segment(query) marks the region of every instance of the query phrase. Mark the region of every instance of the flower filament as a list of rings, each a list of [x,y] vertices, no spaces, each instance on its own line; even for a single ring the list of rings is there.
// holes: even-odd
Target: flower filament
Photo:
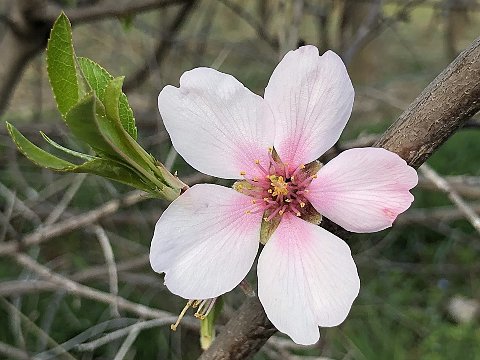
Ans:
[[[308,193],[308,188],[311,183],[317,176],[309,173],[305,165],[300,165],[292,170],[287,164],[282,162],[274,152],[272,148],[268,149],[269,158],[269,163],[266,167],[261,164],[259,160],[255,160],[255,164],[259,171],[253,176],[245,171],[240,172],[244,180],[237,182],[233,187],[238,191],[253,198],[251,207],[245,211],[248,214],[263,212],[265,221],[269,221],[278,216],[282,216],[286,213],[290,213],[300,217],[305,214],[308,201],[305,195]]]

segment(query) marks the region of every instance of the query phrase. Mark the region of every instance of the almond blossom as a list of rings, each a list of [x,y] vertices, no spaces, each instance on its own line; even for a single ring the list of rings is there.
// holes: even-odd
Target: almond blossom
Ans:
[[[315,160],[336,143],[351,114],[354,97],[353,87],[343,62],[335,53],[328,51],[320,57],[316,46],[304,46],[285,55],[272,74],[263,98],[251,92],[233,77],[210,68],[198,68],[185,72],[180,79],[180,87],[166,86],[158,97],[159,109],[174,147],[185,160],[198,171],[220,178],[237,180],[233,188],[210,184],[196,184],[170,204],[156,224],[150,255],[151,265],[156,272],[165,274],[165,284],[172,293],[187,299],[211,299],[230,291],[242,281],[251,268],[257,254],[261,240],[265,245],[258,259],[258,295],[268,317],[278,330],[288,335],[298,344],[313,344],[319,340],[319,326],[332,327],[343,322],[359,292],[360,284],[357,269],[348,246],[343,240],[317,225],[321,214],[349,231],[360,233],[375,232],[390,227],[397,216],[408,208],[414,199],[409,190],[417,184],[417,172],[396,154],[380,148],[358,148],[345,151],[322,167]]]

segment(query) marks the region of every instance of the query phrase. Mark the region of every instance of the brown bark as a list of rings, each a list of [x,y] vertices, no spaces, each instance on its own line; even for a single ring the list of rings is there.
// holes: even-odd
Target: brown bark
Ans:
[[[441,145],[467,120],[480,110],[480,36],[448,66],[414,101],[409,107],[398,119],[382,136],[374,146],[385,148],[398,154],[414,167],[418,168]]]
[[[414,167],[418,167],[466,121],[476,112],[480,110],[480,37],[472,45],[458,56],[417,98],[411,105],[383,135],[375,146],[382,147],[398,154]],[[275,331],[256,296],[247,300],[228,323],[209,349],[202,354],[199,360],[216,360],[249,359],[254,355]],[[344,238],[347,232],[329,221],[323,221],[322,226],[332,232]]]

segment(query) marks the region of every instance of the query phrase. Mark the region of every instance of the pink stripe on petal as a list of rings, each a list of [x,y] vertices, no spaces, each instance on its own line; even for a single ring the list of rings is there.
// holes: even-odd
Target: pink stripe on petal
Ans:
[[[159,95],[158,100],[159,110],[176,151],[192,166],[205,174],[223,178],[234,179],[242,178],[239,172],[244,171],[252,177],[260,174],[254,160],[259,160],[264,167],[268,164],[268,148],[273,145],[274,129],[273,119],[269,108],[263,99],[246,88],[234,77],[209,68],[197,68],[184,73],[180,80],[180,88],[166,86]]]
[[[319,338],[319,326],[335,326],[343,322],[359,292],[360,284],[356,267],[347,244],[336,236],[321,228],[291,215],[286,214],[260,255],[258,263],[258,295],[268,317],[277,328],[289,336],[297,343],[306,345],[316,343]]]
[[[342,153],[319,170],[317,179],[313,180],[306,196],[318,212],[348,230],[361,233],[379,231],[391,226],[398,215],[408,209],[413,200],[413,195],[408,191],[418,183],[418,177],[416,171],[397,155],[384,149],[378,148],[349,149]]]
[[[247,214],[246,210],[252,208],[251,198],[239,193],[232,189],[212,184],[200,184],[192,187],[170,204],[156,224],[150,251],[150,261],[153,269],[158,273],[165,272],[165,283],[171,292],[188,299],[204,299],[216,297],[233,289],[246,276],[254,261],[259,245],[262,213]]]
[[[329,50],[320,57],[316,46],[304,46],[296,50],[288,52],[277,66],[272,75],[265,91],[265,99],[271,107],[275,121],[275,148],[283,162],[288,163],[292,170],[298,165],[308,163],[316,159],[331,147],[337,141],[347,122],[352,110],[354,95],[353,87],[344,64],[338,55]]]

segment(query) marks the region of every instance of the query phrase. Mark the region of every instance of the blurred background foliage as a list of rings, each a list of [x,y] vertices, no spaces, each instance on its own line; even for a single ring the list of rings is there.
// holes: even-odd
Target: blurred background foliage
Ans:
[[[354,110],[338,148],[367,144],[390,125],[427,84],[480,34],[480,4],[474,0],[358,0],[248,1],[232,0],[186,1],[128,16],[104,18],[75,25],[73,34],[77,55],[91,58],[104,66],[115,76],[126,75],[126,91],[136,116],[140,143],[184,178],[196,174],[172,149],[157,109],[157,95],[165,84],[178,85],[180,74],[194,67],[209,66],[233,75],[249,88],[261,95],[275,66],[286,51],[304,43],[317,45],[323,51],[331,49],[341,54],[348,66],[357,93]],[[392,229],[369,235],[356,235],[348,240],[357,262],[362,282],[361,293],[345,323],[336,328],[321,329],[322,340],[316,345],[306,348],[294,346],[280,334],[267,343],[255,359],[480,359],[480,255],[480,236],[446,197],[424,178],[414,191],[415,201],[412,209],[401,215]],[[0,144],[0,242],[16,241],[26,234],[68,218],[78,216],[126,193],[130,189],[94,176],[60,175],[34,166],[17,152],[2,123],[9,121],[39,144],[39,129],[58,142],[80,150],[83,146],[66,137],[65,127],[55,106],[47,79],[44,52],[40,51],[29,59],[16,86],[11,88],[9,103],[1,113]],[[82,359],[113,359],[124,341],[117,339],[90,351],[78,347],[84,340],[74,338],[83,331],[92,339],[106,332],[95,334],[94,325],[106,322],[116,329],[132,324],[136,318],[124,310],[117,314],[117,323],[108,305],[68,294],[60,289],[36,290],[33,284],[29,290],[18,291],[11,286],[38,279],[38,274],[21,267],[12,257],[2,256],[0,263],[0,357],[12,358],[12,346],[23,354],[37,354],[72,339],[71,357]],[[170,294],[163,284],[162,277],[152,271],[146,258],[155,222],[168,204],[158,200],[149,200],[118,211],[99,222],[110,242],[118,267],[118,294],[127,299],[177,314],[185,304],[183,300]],[[447,142],[428,162],[436,171],[447,179],[478,213],[480,209],[480,121],[474,117]],[[56,272],[72,278],[93,269],[105,268],[105,255],[91,226],[87,226],[24,250],[33,258]],[[141,331],[125,355],[125,359],[195,359],[200,353],[198,333],[181,327],[175,332],[164,326]],[[58,0],[53,4],[68,11],[105,5],[123,7],[135,2],[102,0]],[[220,324],[225,323],[246,296],[237,289],[226,295]],[[8,16],[16,1],[2,0],[0,4],[0,47],[11,26]],[[106,292],[111,291],[108,271],[78,281]],[[2,60],[7,54],[0,51],[0,73],[10,71]],[[212,182],[217,180],[196,175],[195,181]],[[255,273],[253,269],[247,279],[255,286]],[[136,259],[136,266],[119,266]]]

